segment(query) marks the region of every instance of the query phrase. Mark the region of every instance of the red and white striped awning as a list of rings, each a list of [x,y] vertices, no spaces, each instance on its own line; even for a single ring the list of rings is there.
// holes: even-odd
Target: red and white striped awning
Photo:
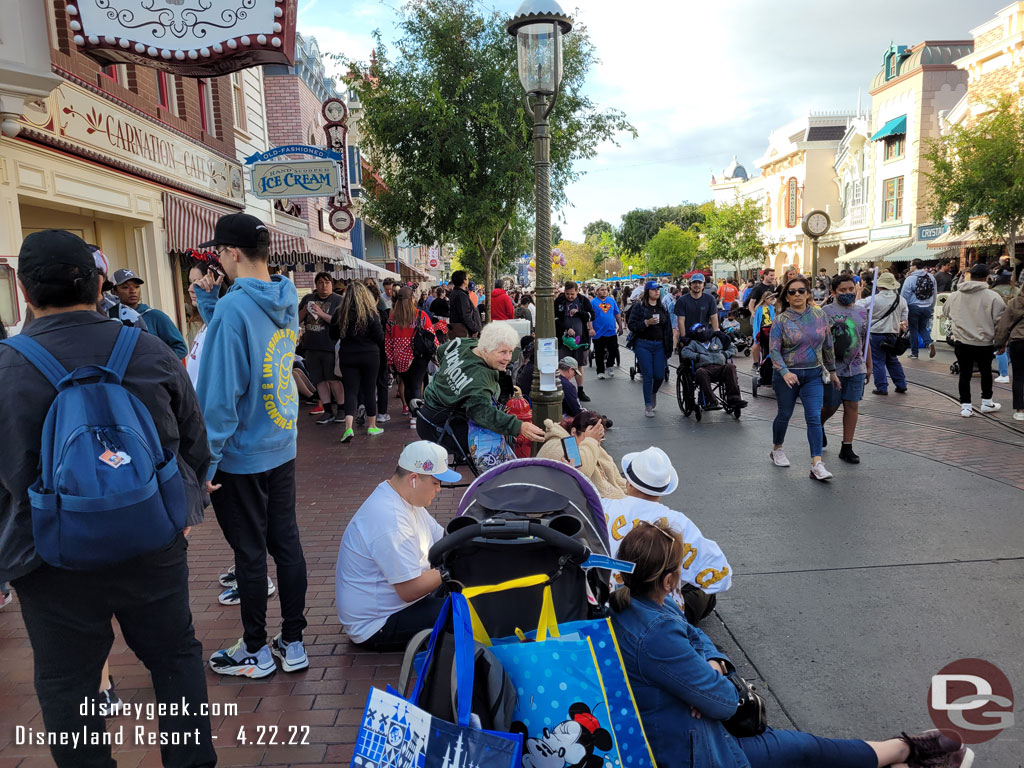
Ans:
[[[217,219],[224,215],[238,212],[209,203],[188,199],[169,193],[164,193],[164,226],[166,237],[167,250],[184,252],[212,239]],[[268,225],[271,236],[271,260],[275,263],[305,263],[314,261],[306,246],[305,239]]]

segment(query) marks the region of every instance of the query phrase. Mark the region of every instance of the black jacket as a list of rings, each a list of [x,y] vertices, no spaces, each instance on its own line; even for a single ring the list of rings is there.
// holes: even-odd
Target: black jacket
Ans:
[[[471,334],[477,334],[482,328],[481,318],[478,310],[472,303],[467,291],[461,288],[454,287],[449,298],[450,310],[449,324],[459,323],[465,326]]]
[[[28,574],[42,563],[34,549],[30,505],[27,490],[39,476],[41,433],[46,415],[56,393],[45,377],[16,350],[0,344],[0,434],[5,435],[0,461],[0,583]],[[204,479],[211,459],[203,417],[185,368],[172,350],[159,337],[145,333],[140,336],[125,375],[124,386],[149,409],[163,446],[176,452],[189,503],[188,525],[201,521],[204,499],[198,478]],[[39,318],[26,325],[23,332],[44,346],[69,372],[83,365],[105,365],[122,325],[95,312],[76,311]]]
[[[586,344],[590,339],[589,326],[594,318],[594,311],[588,298],[581,293],[577,294],[582,310],[581,318],[583,326],[581,336],[581,341]],[[564,293],[560,293],[555,299],[554,306],[556,334],[559,338],[566,332],[564,316],[567,303],[568,303]]]
[[[673,333],[673,325],[669,313],[665,310],[660,301],[653,307],[645,301],[633,303],[627,315],[627,326],[635,339],[662,341],[667,355],[672,355]],[[657,314],[661,318],[658,324],[647,326],[644,321]]]

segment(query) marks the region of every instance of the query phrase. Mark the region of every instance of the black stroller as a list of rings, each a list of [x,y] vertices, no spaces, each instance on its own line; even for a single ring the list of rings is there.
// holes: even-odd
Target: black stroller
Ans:
[[[608,556],[608,533],[597,489],[582,475],[563,463],[545,459],[519,459],[495,467],[477,478],[465,493],[456,516],[447,527],[447,533],[429,552],[430,565],[440,568],[444,584],[452,592],[538,574],[547,574],[546,582],[508,592],[479,595],[472,604],[489,636],[498,638],[539,625],[544,587],[550,584],[557,617],[562,623],[605,615],[612,574],[607,569],[581,568],[592,553]],[[443,671],[450,669],[453,643],[442,634],[431,668],[422,673],[427,675],[420,704],[434,715],[445,717],[451,704],[452,677]],[[430,631],[424,631],[410,642],[399,682],[401,692],[408,687],[413,657],[425,644]]]
[[[761,356],[761,360],[754,375],[752,383],[752,396],[757,398],[759,387],[769,387],[772,385],[773,367],[771,359],[768,353],[770,338],[770,326],[766,327],[762,326],[759,331],[757,340],[760,346]]]

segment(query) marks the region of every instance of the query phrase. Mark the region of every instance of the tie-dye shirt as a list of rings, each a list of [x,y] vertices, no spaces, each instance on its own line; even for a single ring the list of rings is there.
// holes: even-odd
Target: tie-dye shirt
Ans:
[[[770,341],[770,355],[775,369],[784,375],[792,369],[796,370],[817,368],[823,365],[830,372],[836,369],[833,347],[833,339],[830,329],[829,318],[821,308],[810,306],[802,314],[790,309],[777,314],[771,330]]]
[[[823,310],[830,320],[837,374],[842,377],[848,377],[866,373],[866,363],[864,357],[864,346],[867,335],[867,308],[854,304],[846,307],[834,302],[824,306]]]

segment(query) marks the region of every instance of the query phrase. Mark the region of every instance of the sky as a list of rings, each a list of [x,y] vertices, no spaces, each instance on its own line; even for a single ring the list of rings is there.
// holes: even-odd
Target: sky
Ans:
[[[761,0],[633,0],[588,0],[574,9],[572,0],[561,0],[564,9],[587,26],[601,62],[594,67],[586,89],[599,106],[621,109],[638,131],[638,137],[620,136],[620,146],[602,145],[596,158],[576,165],[585,175],[566,190],[571,205],[553,215],[567,239],[580,241],[585,224],[603,218],[618,227],[622,215],[631,209],[709,200],[709,179],[729,165],[734,154],[753,176],[753,161],[765,152],[769,132],[810,111],[855,111],[859,94],[864,110],[870,107],[868,88],[890,43],[912,46],[925,40],[972,40],[970,30],[992,19],[1011,0],[862,0],[854,5],[846,0],[788,0],[784,3],[766,3]],[[299,0],[298,29],[317,38],[322,51],[342,53],[358,61],[369,58],[374,28],[380,30],[386,43],[397,38],[396,17],[401,0]],[[494,9],[510,17],[520,0],[478,0],[482,9]]]

